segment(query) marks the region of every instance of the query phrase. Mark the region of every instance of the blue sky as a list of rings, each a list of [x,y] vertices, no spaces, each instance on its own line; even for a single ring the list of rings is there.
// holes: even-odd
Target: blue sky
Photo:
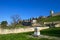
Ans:
[[[44,16],[48,16],[50,13],[49,14],[50,10],[54,10],[56,12],[60,12],[60,0],[0,0],[0,22],[6,20],[10,23],[12,20],[11,21],[11,16],[16,14],[20,15],[21,19],[27,19],[33,17]]]

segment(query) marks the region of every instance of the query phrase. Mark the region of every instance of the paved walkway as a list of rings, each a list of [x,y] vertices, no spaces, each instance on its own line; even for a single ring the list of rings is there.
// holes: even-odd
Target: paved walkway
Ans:
[[[60,40],[60,38],[59,37],[49,36],[44,35],[40,35],[41,38],[46,38],[51,39]]]
[[[45,35],[41,35],[38,37],[33,37],[32,35],[30,36],[29,34],[29,37],[36,38],[45,38],[55,40],[60,40],[60,37],[49,36]]]

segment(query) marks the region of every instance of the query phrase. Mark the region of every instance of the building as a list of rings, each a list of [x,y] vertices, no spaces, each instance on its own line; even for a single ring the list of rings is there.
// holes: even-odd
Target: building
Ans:
[[[52,9],[50,12],[50,16],[55,16],[60,15],[60,12],[54,13],[54,11]]]

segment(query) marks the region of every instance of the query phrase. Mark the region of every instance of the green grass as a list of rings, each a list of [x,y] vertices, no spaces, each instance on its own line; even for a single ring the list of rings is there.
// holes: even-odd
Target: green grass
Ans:
[[[5,34],[1,35],[0,33],[0,40],[55,40],[53,39],[41,38],[36,37],[38,38],[34,37],[28,37],[34,33],[32,32],[26,32],[28,33],[24,32],[26,33],[22,33],[10,34]],[[41,30],[41,34],[46,35],[53,36],[60,37],[60,28],[51,28],[47,29]]]
[[[29,33],[24,33],[12,34],[8,34],[0,35],[0,40],[53,40],[53,39],[41,38],[34,38],[27,36],[29,35],[33,32],[27,32]]]
[[[28,28],[26,26],[22,26],[16,25],[18,26],[8,26],[1,29],[12,29],[23,28]]]
[[[49,22],[60,21],[60,15],[56,16],[46,18],[42,18],[37,20],[39,22]]]
[[[49,22],[56,21],[60,21],[60,14],[59,16],[55,16],[47,18],[44,20],[42,21]]]
[[[41,34],[46,35],[53,36],[60,37],[60,27],[56,28],[52,28],[41,30]]]

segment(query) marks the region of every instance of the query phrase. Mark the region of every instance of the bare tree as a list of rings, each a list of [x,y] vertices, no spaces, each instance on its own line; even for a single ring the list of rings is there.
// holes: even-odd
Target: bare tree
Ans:
[[[21,22],[21,19],[19,15],[14,15],[12,16],[11,16],[13,23],[15,26],[19,23],[20,20]]]

